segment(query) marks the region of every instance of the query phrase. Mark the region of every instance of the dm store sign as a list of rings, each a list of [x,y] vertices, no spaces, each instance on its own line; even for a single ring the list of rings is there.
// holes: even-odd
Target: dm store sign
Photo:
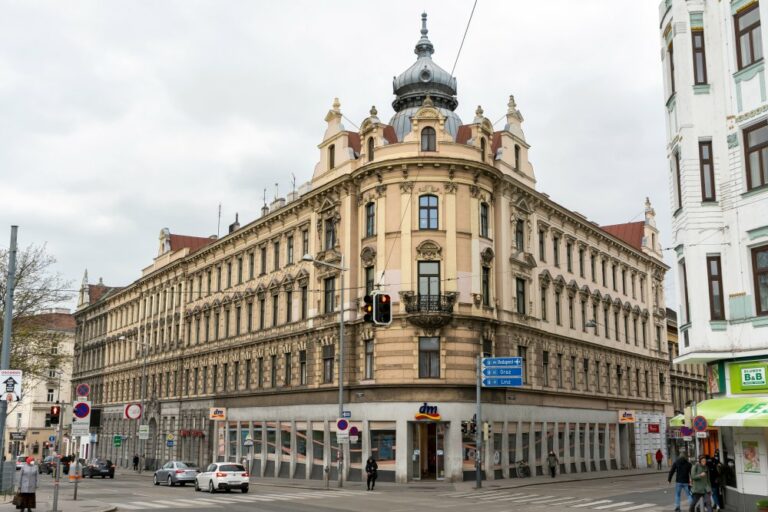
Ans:
[[[431,406],[425,402],[420,407],[415,417],[416,420],[425,421],[441,421],[441,416],[438,411],[438,406]]]

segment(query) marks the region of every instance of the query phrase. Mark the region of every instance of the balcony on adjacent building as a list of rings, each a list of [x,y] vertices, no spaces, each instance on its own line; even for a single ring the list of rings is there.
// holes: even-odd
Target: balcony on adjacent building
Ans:
[[[415,325],[428,329],[433,329],[441,327],[448,324],[451,320],[453,315],[453,308],[458,294],[455,292],[450,292],[444,295],[420,295],[410,291],[400,293],[402,299],[404,303],[408,320]]]

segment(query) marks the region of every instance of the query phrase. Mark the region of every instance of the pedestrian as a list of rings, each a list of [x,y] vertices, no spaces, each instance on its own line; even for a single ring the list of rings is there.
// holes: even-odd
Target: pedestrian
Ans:
[[[36,508],[36,491],[38,484],[38,469],[34,466],[34,457],[27,457],[25,465],[21,467],[18,477],[18,484],[19,502],[16,506],[17,509],[27,512],[31,512],[32,509]]]
[[[133,465],[133,469],[134,471],[138,471],[139,459],[139,455],[137,454],[136,453],[133,457],[132,461]]]
[[[716,456],[714,457],[707,457],[707,464],[708,474],[711,486],[711,500],[713,505],[717,510],[721,510],[723,507],[720,497],[720,463]]]
[[[557,457],[554,452],[555,451],[550,451],[550,452],[547,458],[547,461],[551,477],[553,478],[556,476],[557,466],[559,465],[559,461]]]
[[[711,492],[712,487],[709,478],[709,474],[707,466],[707,459],[705,455],[701,455],[697,464],[692,467],[691,474],[692,494],[693,498],[689,506],[689,512],[695,512],[695,511],[700,500],[704,500],[708,512],[712,511],[711,505],[706,498],[708,493]]]
[[[657,469],[660,470],[662,469],[663,453],[659,448],[655,454],[655,458],[657,463]]]
[[[365,469],[367,476],[367,490],[370,491],[374,490],[377,477],[378,466],[374,458],[372,456],[367,459]]]
[[[688,499],[689,504],[692,503],[692,498],[689,492],[690,486],[690,480],[691,464],[688,460],[686,451],[682,450],[679,455],[678,459],[674,462],[668,475],[668,482],[671,483],[673,475],[676,475],[675,492],[675,512],[680,512],[680,493],[684,492]]]

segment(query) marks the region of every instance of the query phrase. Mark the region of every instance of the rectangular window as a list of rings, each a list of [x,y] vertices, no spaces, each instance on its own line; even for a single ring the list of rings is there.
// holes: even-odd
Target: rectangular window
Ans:
[[[670,83],[670,96],[676,92],[675,81],[674,51],[672,41],[668,46],[668,59],[669,67],[668,67]]]
[[[264,357],[259,357],[257,361],[257,387],[261,389],[264,385]]]
[[[266,274],[267,270],[267,251],[266,247],[261,247],[260,250],[260,275],[262,275]]]
[[[277,387],[277,355],[270,355],[270,387],[274,388]]]
[[[364,340],[365,355],[364,368],[364,379],[368,380],[373,379],[374,351],[374,344],[373,340]]]
[[[607,288],[607,263],[605,259],[604,258],[601,262],[602,283],[603,286]]]
[[[571,387],[574,391],[577,387],[577,367],[576,356],[571,356]]]
[[[247,332],[252,332],[253,328],[253,303],[248,301],[247,306]]]
[[[333,383],[334,349],[334,345],[328,345],[323,347],[322,351],[323,365],[323,383]]]
[[[705,51],[705,42],[703,29],[692,29],[692,46],[693,54],[694,76],[694,85],[700,85],[707,84],[706,60]]]
[[[741,70],[762,59],[762,46],[761,29],[758,3],[754,3],[753,5],[735,14],[734,19],[738,69]]]
[[[302,257],[307,254],[309,254],[309,233],[307,229],[303,230],[302,231]]]
[[[579,248],[578,255],[579,269],[579,273],[580,277],[585,278],[585,249],[583,248]]]
[[[241,306],[240,308],[239,306],[235,308],[235,334],[236,336],[241,334],[241,319],[242,313]]]
[[[292,316],[293,301],[292,299],[293,291],[286,291],[286,298],[285,302],[286,314],[286,323],[290,323],[293,321]]]
[[[375,214],[376,210],[375,203],[369,202],[365,208],[366,223],[365,236],[370,237],[375,235]]]
[[[619,312],[614,312],[614,321],[615,335],[615,339],[616,341],[620,341],[619,317]]]
[[[661,343],[662,345],[661,336],[661,327],[657,325],[655,327],[656,340],[657,348],[658,351],[661,351]]]
[[[683,292],[684,298],[685,320],[684,318],[686,324],[691,322],[690,312],[688,292],[687,279],[687,274],[685,260],[680,263],[681,272],[683,277]]]
[[[430,301],[435,301],[440,294],[440,266],[439,262],[428,262],[420,261],[418,264],[418,294],[421,301],[427,301],[427,303],[433,303]]]
[[[768,315],[768,246],[765,246],[752,249],[752,265],[754,280],[757,315]]]
[[[625,314],[623,317],[624,331],[625,342],[628,344],[629,342],[629,322],[628,315]]]
[[[715,179],[712,158],[712,145],[711,141],[699,141],[699,148],[700,170],[701,179],[702,201],[716,201],[715,184]]]
[[[633,339],[635,346],[638,346],[639,339],[638,334],[637,325],[638,325],[636,316],[633,319]]]
[[[612,281],[613,289],[614,291],[618,291],[617,270],[617,266],[618,265],[614,264],[611,267]]]
[[[249,275],[249,279],[253,279],[255,275],[255,256],[254,252],[250,252],[248,256]]]
[[[288,266],[294,263],[294,240],[293,236],[288,236],[286,239],[287,262]]]
[[[561,354],[557,354],[557,369],[558,373],[557,377],[558,379],[558,387],[561,388],[563,387],[563,355]]]
[[[747,183],[747,187],[749,190],[764,186],[768,183],[768,121],[763,121],[744,130]]]
[[[675,179],[675,190],[676,194],[677,204],[675,205],[677,209],[681,209],[683,205],[682,200],[681,182],[680,161],[680,155],[678,151],[673,154],[673,159]]]
[[[484,307],[490,307],[490,269],[487,267],[482,267],[482,302]]]
[[[419,337],[419,378],[440,378],[440,341],[438,337]]]
[[[576,328],[575,327],[574,310],[574,298],[570,296],[568,298],[568,309],[569,327],[572,329]]]
[[[573,257],[572,259],[573,253],[573,245],[570,241],[566,243],[566,261],[567,271],[569,272],[573,272]]]
[[[280,269],[280,243],[278,242],[274,242],[273,247],[273,270],[276,271]]]
[[[243,281],[243,260],[242,256],[241,256],[237,258],[237,284],[241,284]]]
[[[334,219],[326,219],[324,223],[325,239],[325,250],[330,250],[334,248],[336,243],[336,238],[335,223]]]
[[[307,385],[307,354],[306,350],[301,350],[299,353],[299,385]]]
[[[528,380],[528,370],[527,351],[527,347],[523,346],[518,346],[517,352],[517,356],[521,358],[523,362],[523,372],[522,376],[523,380],[523,384],[527,384]]]
[[[375,282],[374,271],[374,267],[370,266],[365,268],[365,295],[371,295],[374,290]]]
[[[516,301],[517,313],[524,315],[526,314],[526,306],[525,279],[521,278],[516,278]]]
[[[582,330],[583,332],[587,332],[587,328],[586,323],[587,325],[586,310],[586,300],[582,300],[581,303],[581,320]]]
[[[562,325],[561,314],[561,292],[557,290],[555,292],[555,319],[557,325]]]
[[[335,277],[331,277],[324,280],[324,312],[327,314],[335,312]]]
[[[260,298],[262,299],[259,299],[259,327],[262,331],[265,327],[265,302],[266,302],[264,298]]]
[[[229,368],[228,363],[224,363],[223,366],[223,372],[222,387],[222,391],[226,392],[228,390],[229,378]]]
[[[245,370],[245,374],[244,379],[245,389],[251,389],[252,385],[252,361],[249,357],[246,361]]]
[[[715,256],[708,256],[706,259],[707,264],[708,286],[710,305],[710,314],[711,320],[725,320],[721,268],[721,260],[719,255]]]
[[[538,235],[539,251],[539,261],[546,261],[545,240],[545,230],[539,229]]]
[[[292,354],[288,351],[285,355],[285,373],[284,386],[292,386]]]
[[[210,295],[212,291],[212,273],[210,270],[206,272],[206,295]]]
[[[47,392],[47,402],[53,402],[55,393],[54,394],[54,389],[48,389]]]
[[[305,285],[300,288],[301,292],[301,320],[306,320],[308,315],[308,287]]]
[[[589,360],[585,358],[583,361],[583,365],[584,385],[584,389],[587,391],[591,390],[590,389],[590,384],[589,373],[590,365]]]
[[[626,297],[627,294],[627,287],[626,274],[626,270],[622,268],[621,272],[622,292]]]
[[[279,304],[278,295],[272,295],[272,327],[279,325]]]
[[[553,236],[553,260],[554,264],[556,267],[560,267],[560,261],[559,246],[560,238],[557,236]]]
[[[202,394],[207,394],[208,384],[208,367],[204,365],[202,373]]]
[[[219,391],[218,384],[218,365],[213,365],[212,368],[212,389],[213,393],[217,393]]]
[[[480,236],[485,238],[489,238],[489,208],[487,203],[480,203]]]
[[[227,283],[226,285],[228,289],[232,286],[232,262],[228,260],[227,265]]]
[[[549,386],[549,351],[543,351],[542,356],[542,374],[543,386]]]
[[[522,219],[518,219],[515,224],[515,242],[516,248],[519,252],[523,252],[525,249],[525,221]]]
[[[222,290],[224,281],[223,282],[222,266],[218,265],[216,269],[216,277],[217,291],[221,291]]]
[[[438,229],[438,196],[430,195],[419,196],[419,229]]]
[[[590,269],[592,281],[597,284],[596,265],[596,257],[594,253],[590,253]]]
[[[547,287],[541,287],[540,291],[541,303],[540,301],[541,318],[543,321],[547,321]]]

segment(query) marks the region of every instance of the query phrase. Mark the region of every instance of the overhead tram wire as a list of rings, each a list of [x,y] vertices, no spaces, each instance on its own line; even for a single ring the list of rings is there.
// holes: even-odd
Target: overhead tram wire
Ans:
[[[465,41],[477,4],[477,0],[475,0],[467,23],[464,34],[461,41],[459,49],[458,49],[456,58],[450,74],[453,78],[455,69],[457,64]]]

